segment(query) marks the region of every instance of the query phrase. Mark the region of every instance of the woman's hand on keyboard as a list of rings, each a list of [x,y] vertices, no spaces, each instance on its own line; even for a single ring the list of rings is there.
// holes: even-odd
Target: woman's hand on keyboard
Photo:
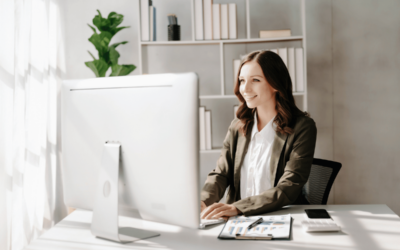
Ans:
[[[214,203],[202,211],[201,215],[201,219],[217,219],[223,217],[229,217],[237,215],[241,213],[234,205],[232,205],[221,203]]]
[[[201,202],[201,212],[202,212],[207,208],[206,204],[202,201]]]

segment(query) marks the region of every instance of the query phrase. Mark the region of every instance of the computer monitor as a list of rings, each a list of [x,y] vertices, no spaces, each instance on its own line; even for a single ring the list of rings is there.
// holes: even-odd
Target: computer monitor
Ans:
[[[198,229],[200,220],[199,187],[199,142],[198,123],[199,115],[198,76],[194,73],[183,73],[181,74],[162,74],[114,77],[63,81],[62,88],[62,170],[65,202],[67,206],[84,209],[94,210],[94,215],[101,220],[96,227],[108,231],[107,227],[115,227],[115,220],[118,228],[118,209],[137,209],[143,219]],[[117,217],[107,221],[102,216],[115,217],[115,212]],[[97,236],[116,240],[106,234]]]

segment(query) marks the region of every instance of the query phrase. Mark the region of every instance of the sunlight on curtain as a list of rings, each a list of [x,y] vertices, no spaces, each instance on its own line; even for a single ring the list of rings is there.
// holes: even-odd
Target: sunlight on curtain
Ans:
[[[7,201],[11,201],[11,187],[12,181],[11,177],[12,153],[11,147],[12,139],[12,116],[14,81],[14,0],[0,0],[0,23],[5,24],[2,28],[2,34],[6,34],[0,40],[0,249],[10,249],[10,244],[11,212],[11,202],[5,202]]]
[[[12,43],[14,47],[1,48],[0,69],[1,121],[5,123],[0,126],[1,142],[1,163],[0,177],[6,181],[0,190],[1,205],[0,212],[5,211],[1,218],[9,222],[0,227],[0,249],[21,249],[64,216],[66,215],[66,208],[59,196],[61,187],[60,176],[59,141],[57,136],[58,126],[58,91],[61,77],[59,75],[62,70],[59,65],[63,58],[60,54],[62,45],[60,32],[61,28],[59,5],[57,0],[1,0],[2,4],[0,12],[15,22],[6,22],[14,28],[7,33],[7,44]]]

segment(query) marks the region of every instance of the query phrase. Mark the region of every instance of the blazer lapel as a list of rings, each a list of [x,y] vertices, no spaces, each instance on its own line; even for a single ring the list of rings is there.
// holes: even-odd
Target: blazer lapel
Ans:
[[[274,141],[272,147],[271,157],[270,162],[270,174],[271,186],[274,187],[277,169],[281,153],[284,146],[287,138],[289,136],[280,133],[276,131]]]

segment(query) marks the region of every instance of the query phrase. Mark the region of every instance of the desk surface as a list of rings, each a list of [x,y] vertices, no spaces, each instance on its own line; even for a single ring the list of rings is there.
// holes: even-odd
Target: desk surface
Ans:
[[[291,241],[255,241],[221,240],[216,239],[224,224],[202,229],[195,230],[155,222],[145,221],[140,219],[120,216],[120,227],[135,227],[159,232],[162,236],[127,244],[120,244],[96,238],[90,234],[90,225],[92,216],[92,212],[79,210],[72,213],[51,229],[30,244],[26,249],[94,249],[99,250],[122,249],[158,249],[224,249],[228,250],[241,249],[280,249],[284,250],[295,249],[307,250],[334,249],[372,249],[400,249],[400,217],[385,205],[312,205],[308,206],[290,206],[267,215],[282,214],[291,214],[293,219]],[[342,227],[342,232],[308,233],[303,231],[300,224],[304,217],[304,208],[323,208],[328,211],[336,223]]]

